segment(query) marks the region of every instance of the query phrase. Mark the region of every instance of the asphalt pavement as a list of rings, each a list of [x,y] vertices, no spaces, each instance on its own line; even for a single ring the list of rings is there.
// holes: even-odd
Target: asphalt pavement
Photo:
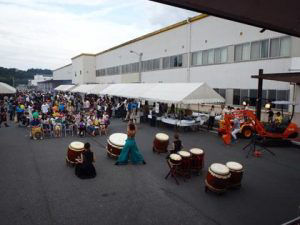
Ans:
[[[217,135],[208,131],[189,132],[180,131],[180,136],[186,150],[196,146],[205,150],[205,165],[201,176],[193,176],[185,182],[179,178],[180,185],[176,184],[173,178],[164,179],[168,169],[164,154],[153,154],[152,149],[152,142],[156,133],[161,132],[168,133],[172,140],[174,132],[173,128],[159,127],[151,127],[147,124],[139,125],[136,137],[137,144],[147,163],[146,165],[138,165],[114,166],[114,160],[107,157],[105,148],[107,137],[103,136],[81,138],[74,136],[36,140],[30,140],[27,128],[17,127],[13,124],[8,128],[0,127],[0,194],[0,224],[7,225],[82,225],[103,224],[146,225],[150,224],[165,225],[173,224],[178,225],[190,224],[225,225],[253,225],[280,224],[296,217],[299,210],[300,200],[300,148],[287,146],[270,148],[276,155],[275,157],[265,151],[261,158],[250,157],[246,158],[246,151],[241,150],[248,140],[241,140],[236,144],[229,146],[225,146]],[[223,195],[218,195],[204,191],[204,181],[209,164],[216,162],[225,163],[229,161],[237,161],[243,165],[245,170],[241,189],[231,190]],[[68,145],[75,140],[90,142],[96,158],[95,167],[97,171],[97,178],[88,180],[81,180],[74,175],[74,168],[68,167],[65,162]],[[126,131],[126,124],[119,120],[113,120],[109,129],[109,134]]]

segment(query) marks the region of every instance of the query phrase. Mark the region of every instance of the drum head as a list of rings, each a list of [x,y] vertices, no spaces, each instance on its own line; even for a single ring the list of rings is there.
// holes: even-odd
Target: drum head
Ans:
[[[127,134],[123,133],[115,133],[111,135],[110,134],[109,141],[110,143],[117,146],[124,146],[127,138]]]
[[[192,148],[194,149],[190,149],[190,153],[194,154],[195,155],[201,155],[205,152],[201,149],[197,148]]]
[[[229,174],[229,169],[224,165],[219,163],[215,163],[210,166],[210,170],[215,173],[221,175],[225,175]]]
[[[176,161],[181,161],[182,159],[182,157],[180,155],[176,154],[171,154],[170,157],[171,160]]]
[[[84,143],[83,142],[75,141],[76,142],[72,142],[69,147],[74,150],[80,150],[84,149]]]
[[[228,162],[227,161],[226,166],[231,170],[239,171],[243,169],[243,167],[240,163],[234,162],[230,161],[232,162]]]
[[[169,140],[169,136],[167,134],[163,133],[157,133],[155,137],[156,137],[156,139],[163,141],[168,141]]]
[[[178,151],[178,154],[182,157],[190,157],[191,155],[189,152],[185,151]]]

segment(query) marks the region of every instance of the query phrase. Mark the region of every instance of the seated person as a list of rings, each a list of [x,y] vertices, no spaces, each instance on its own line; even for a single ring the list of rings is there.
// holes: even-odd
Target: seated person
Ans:
[[[61,137],[62,135],[62,119],[59,117],[55,117],[55,120],[53,117],[52,122],[54,132],[54,136],[57,137]]]
[[[79,136],[84,136],[86,131],[86,125],[83,119],[81,119],[78,126],[78,132]]]
[[[92,135],[93,136],[95,136],[95,128],[93,123],[93,119],[90,117],[87,122],[87,129],[88,133]]]
[[[274,121],[275,125],[280,125],[282,122],[283,118],[280,112],[277,112],[275,116]]]
[[[85,149],[83,153],[81,154],[80,158],[76,159],[77,163],[75,169],[75,175],[82,179],[93,178],[96,176],[96,172],[93,162],[95,162],[94,154],[93,153],[90,149],[90,145],[89,143],[85,143],[84,148]]]
[[[101,120],[100,118],[100,134],[101,136],[103,132],[106,136],[107,134],[107,128],[106,119],[105,121],[104,116]]]

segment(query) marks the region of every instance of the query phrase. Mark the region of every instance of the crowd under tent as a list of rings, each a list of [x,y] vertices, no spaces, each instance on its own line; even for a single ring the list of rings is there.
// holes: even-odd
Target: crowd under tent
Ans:
[[[58,91],[66,92],[70,91],[77,86],[74,85],[60,85],[53,90]]]
[[[75,93],[88,94],[98,86],[96,85],[100,85],[98,84],[84,84],[80,85],[71,90],[72,93]]]
[[[0,94],[14,94],[16,93],[16,89],[13,87],[5,83],[1,82],[0,83]]]

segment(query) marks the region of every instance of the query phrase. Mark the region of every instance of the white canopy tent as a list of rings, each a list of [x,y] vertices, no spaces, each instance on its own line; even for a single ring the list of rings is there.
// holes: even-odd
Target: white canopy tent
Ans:
[[[187,104],[194,104],[217,103],[222,103],[226,100],[205,83],[129,83],[127,84],[113,84],[108,87],[99,93],[105,95],[124,97],[130,98],[143,99],[151,101],[162,102],[166,103]]]
[[[78,86],[77,86],[73,89],[70,91],[73,93],[78,93],[89,94],[91,90],[92,90],[98,86],[96,85],[100,85],[98,84],[83,84]]]
[[[13,87],[5,83],[1,82],[0,83],[0,94],[14,94],[16,93],[16,89]]]
[[[88,94],[91,94],[100,95],[103,90],[104,90],[109,86],[111,85],[109,84],[98,84],[91,89],[90,90]]]
[[[144,92],[149,91],[158,84],[156,83],[125,83],[121,84],[113,84],[108,87],[102,91],[101,92],[100,94],[105,95],[116,96],[120,97],[133,98],[137,98],[135,99],[141,98]]]
[[[77,86],[73,85],[60,85],[53,90],[58,91],[60,91],[65,92],[70,91]]]
[[[141,97],[143,99],[154,101],[167,103],[188,104],[201,104],[222,103],[226,100],[204,82],[202,83],[159,83],[149,90],[143,93]]]

